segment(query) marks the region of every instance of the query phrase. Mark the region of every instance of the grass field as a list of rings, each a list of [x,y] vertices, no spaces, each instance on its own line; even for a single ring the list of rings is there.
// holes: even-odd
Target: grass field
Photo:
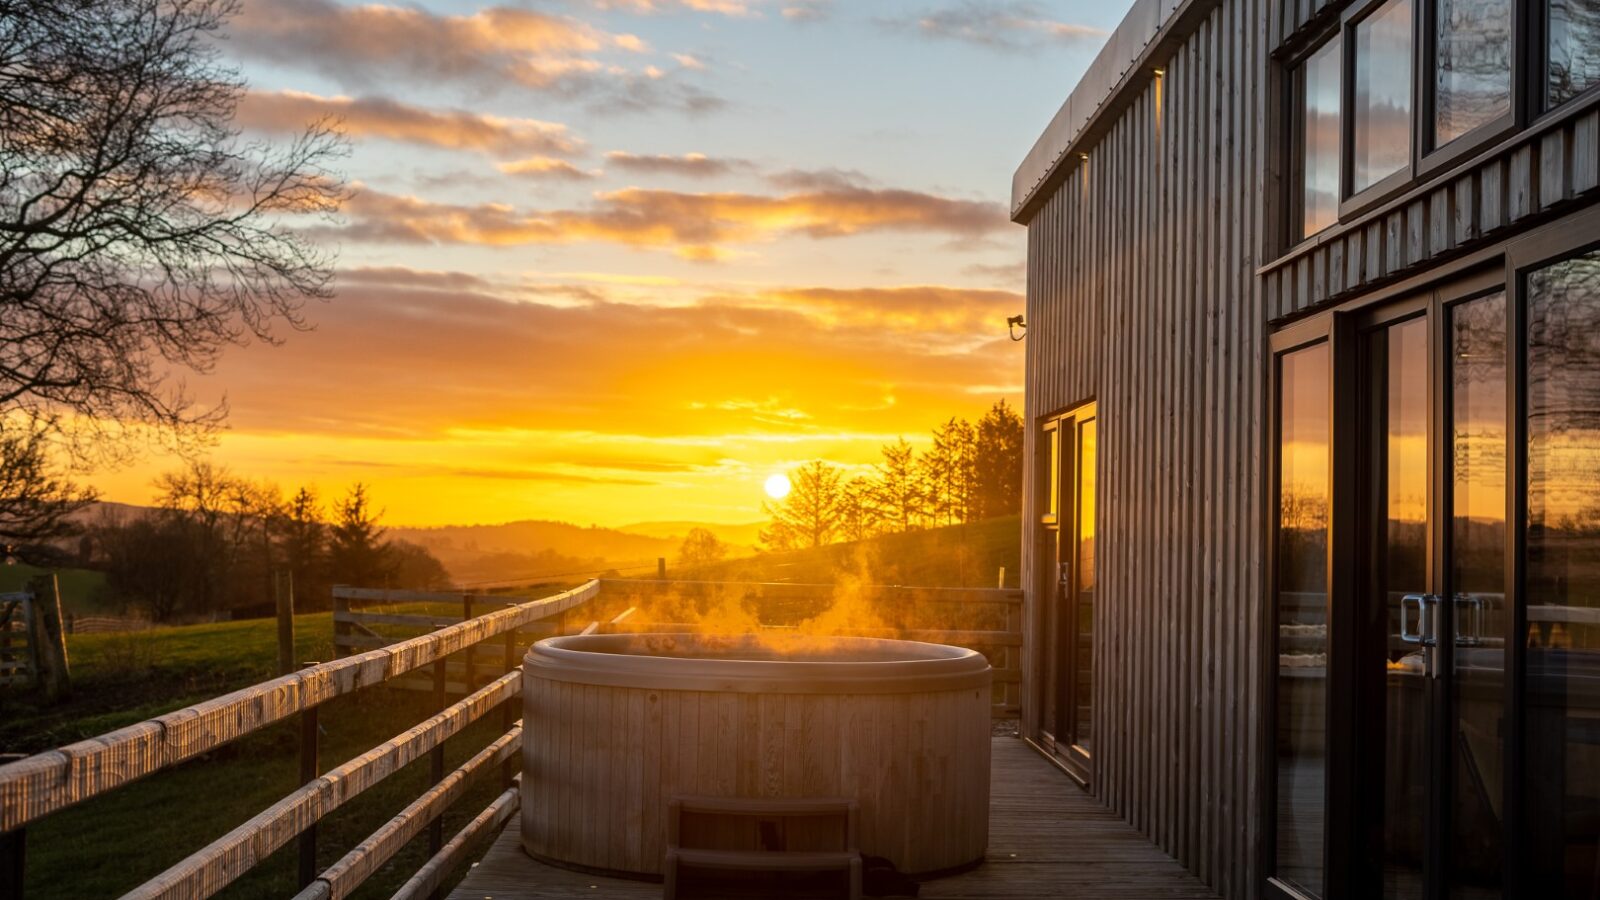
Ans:
[[[83,569],[56,569],[62,601],[63,612],[82,615],[97,614],[115,614],[117,610],[105,607],[104,573]],[[0,593],[26,590],[29,579],[49,571],[24,564],[0,565]]]
[[[158,873],[279,799],[298,785],[298,724],[291,722],[259,732],[207,755],[51,816],[28,828],[27,893],[29,900],[114,897]],[[0,695],[0,752],[35,752],[114,729],[272,677],[276,660],[276,621],[264,619],[158,629],[124,634],[70,635],[68,649],[73,675],[73,696],[52,708],[15,696]],[[320,713],[323,770],[345,761],[432,714],[431,699],[424,693],[374,688],[324,704]],[[326,867],[415,798],[430,781],[425,758],[397,773],[324,820],[319,845],[319,868]],[[294,894],[295,853],[293,843],[218,896],[234,898],[280,898]],[[362,888],[358,897],[387,896],[426,860],[426,837],[417,840]],[[325,660],[331,654],[331,613],[296,617],[296,655],[301,660]],[[500,733],[500,716],[492,714],[446,744],[447,768],[454,768]],[[446,817],[447,835],[483,808],[501,788],[494,776],[487,776]]]

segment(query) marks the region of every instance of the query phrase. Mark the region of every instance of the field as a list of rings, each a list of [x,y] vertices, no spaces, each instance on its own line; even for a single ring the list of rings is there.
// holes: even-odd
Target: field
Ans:
[[[114,897],[158,873],[264,808],[298,785],[298,727],[294,722],[264,730],[203,757],[49,817],[28,828],[27,898]],[[160,629],[126,634],[71,635],[67,646],[73,671],[73,699],[49,710],[18,699],[0,697],[0,752],[35,752],[114,729],[271,677],[276,658],[276,622],[264,619]],[[324,704],[320,713],[323,769],[343,762],[433,713],[428,695],[375,688]],[[397,773],[323,821],[319,845],[319,868],[326,867],[416,797],[430,780],[425,758]],[[218,896],[233,898],[280,898],[294,894],[295,860],[293,843]],[[426,837],[414,842],[357,893],[359,897],[387,896],[426,859]],[[331,647],[331,613],[303,615],[296,618],[296,647],[299,660],[326,659]],[[447,768],[454,768],[499,733],[499,716],[493,714],[446,743]],[[446,818],[446,834],[454,832],[498,793],[500,785],[491,776],[480,781]]]

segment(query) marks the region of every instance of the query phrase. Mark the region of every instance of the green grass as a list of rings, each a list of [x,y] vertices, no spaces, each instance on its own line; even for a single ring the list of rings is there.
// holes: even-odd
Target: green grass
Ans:
[[[31,899],[117,896],[170,866],[291,792],[298,785],[298,725],[293,721],[258,732],[202,757],[48,817],[28,828],[27,895]],[[274,676],[276,661],[276,621],[262,619],[158,629],[124,634],[68,635],[74,689],[69,699],[52,707],[19,695],[0,695],[0,751],[35,752],[116,729]],[[353,757],[432,714],[431,698],[423,693],[375,687],[321,706],[323,771]],[[415,798],[430,782],[426,758],[393,775],[323,821],[319,842],[319,869],[325,868]],[[286,897],[295,893],[296,853],[293,842],[218,896],[234,898]],[[426,836],[414,841],[362,888],[358,897],[387,896],[427,859]],[[331,659],[331,613],[296,616],[296,656],[301,661]],[[500,733],[500,715],[494,712],[446,744],[446,770],[454,768]],[[498,778],[487,774],[446,817],[446,834],[459,829],[499,792]],[[410,606],[385,610],[416,612]]]
[[[61,569],[56,571],[64,613],[84,615],[107,615],[116,614],[117,610],[106,606],[105,573],[83,569]],[[26,589],[29,581],[36,576],[51,571],[24,564],[0,565],[0,593],[22,591]]]

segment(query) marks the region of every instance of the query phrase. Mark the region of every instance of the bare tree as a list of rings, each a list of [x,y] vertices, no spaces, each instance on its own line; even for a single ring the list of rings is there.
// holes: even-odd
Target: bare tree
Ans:
[[[48,562],[62,553],[54,543],[81,531],[72,516],[94,499],[93,493],[76,487],[64,477],[52,462],[48,449],[49,423],[32,416],[17,415],[0,418],[0,547],[1,555],[33,563]]]
[[[700,527],[690,529],[680,547],[677,560],[680,565],[687,568],[694,568],[720,562],[727,555],[727,546],[708,529]]]
[[[841,525],[839,518],[843,489],[840,470],[819,460],[806,464],[796,471],[792,479],[792,489],[782,503],[767,506],[772,519],[770,525],[760,533],[760,540],[772,549],[792,549],[820,547],[831,542]]]
[[[276,322],[300,328],[305,300],[330,296],[331,260],[291,226],[293,217],[334,212],[346,191],[329,167],[345,145],[325,124],[315,124],[289,145],[277,148],[243,140],[231,121],[244,88],[236,72],[219,61],[217,36],[236,9],[236,0],[0,0],[0,415],[20,409],[67,415],[66,424],[95,426],[94,435],[145,425],[176,436],[201,432],[217,422],[224,409],[198,407],[172,372],[208,370],[225,345],[273,339]]]

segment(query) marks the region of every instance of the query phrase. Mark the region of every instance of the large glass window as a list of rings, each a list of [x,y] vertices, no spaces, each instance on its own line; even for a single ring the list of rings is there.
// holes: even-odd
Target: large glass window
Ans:
[[[1526,300],[1526,532],[1525,541],[1526,679],[1524,800],[1528,815],[1530,870],[1535,876],[1526,896],[1557,898],[1593,898],[1600,842],[1600,252],[1537,270],[1528,277]]]
[[[1434,65],[1433,147],[1441,146],[1475,128],[1509,113],[1511,104],[1512,40],[1512,0],[1436,0],[1434,23],[1435,58]]]
[[[1356,194],[1409,166],[1411,149],[1413,29],[1413,9],[1411,0],[1390,0],[1355,25],[1353,67],[1351,193]]]
[[[1095,524],[1097,447],[1096,420],[1088,419],[1079,425],[1077,510],[1076,514],[1077,536],[1076,560],[1077,566],[1077,627],[1075,655],[1076,683],[1076,743],[1086,751],[1092,752],[1093,623],[1096,580],[1095,553]]]
[[[1325,342],[1279,357],[1279,467],[1275,605],[1277,625],[1275,875],[1307,892],[1321,895],[1323,882],[1328,648],[1328,533],[1330,518],[1330,353]]]
[[[1574,97],[1600,82],[1600,0],[1547,0],[1546,31],[1548,38],[1546,103],[1552,108]]]
[[[1340,163],[1340,102],[1342,55],[1342,41],[1335,37],[1310,56],[1301,68],[1301,117],[1302,208],[1300,237],[1309,237],[1337,221],[1339,197]]]

